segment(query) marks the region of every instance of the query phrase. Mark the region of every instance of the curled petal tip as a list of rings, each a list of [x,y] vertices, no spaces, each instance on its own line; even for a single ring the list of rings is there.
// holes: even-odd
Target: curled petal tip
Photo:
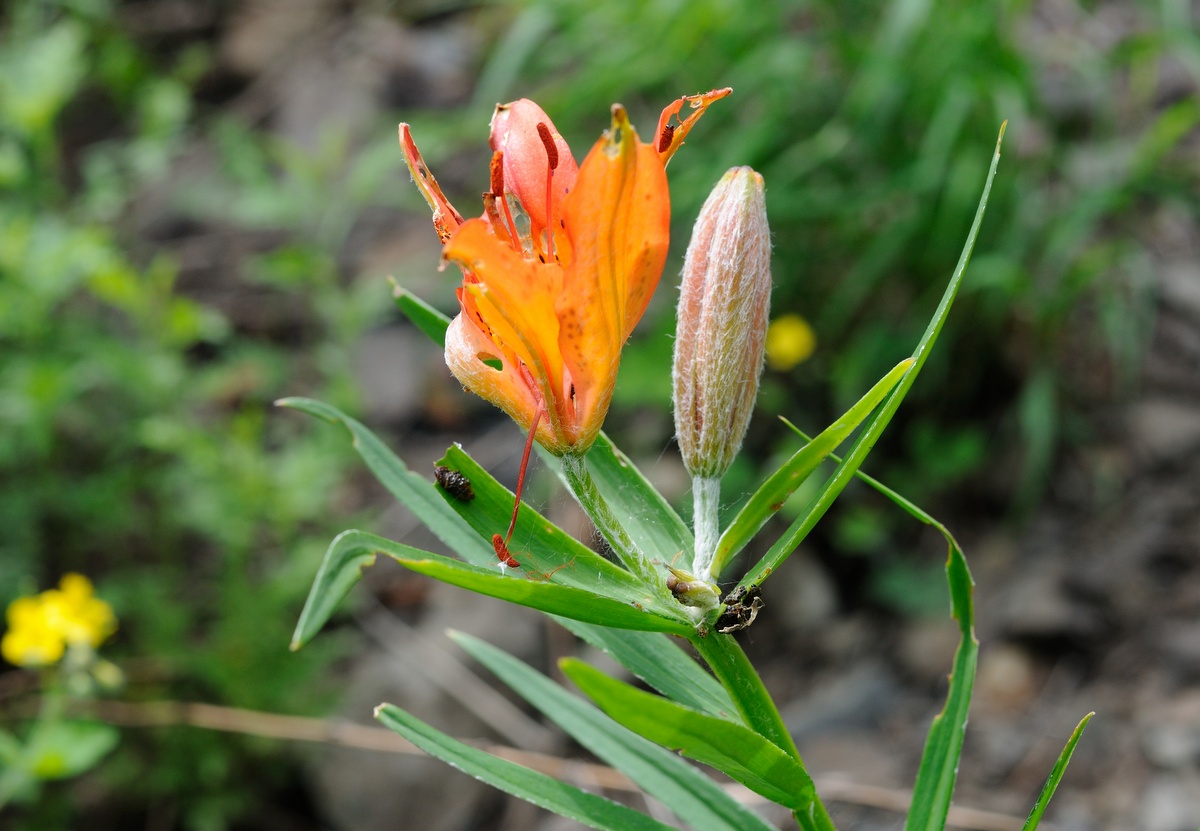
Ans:
[[[682,144],[688,133],[710,105],[732,93],[731,86],[694,95],[683,96],[670,104],[662,111],[657,128],[655,148],[665,164]],[[685,119],[680,119],[679,114],[685,103],[694,111]]]
[[[412,138],[410,127],[407,123],[400,123],[398,127],[399,142],[412,178],[418,189],[432,210],[435,229],[443,243],[464,221],[462,216],[447,199],[436,180],[426,165]]]

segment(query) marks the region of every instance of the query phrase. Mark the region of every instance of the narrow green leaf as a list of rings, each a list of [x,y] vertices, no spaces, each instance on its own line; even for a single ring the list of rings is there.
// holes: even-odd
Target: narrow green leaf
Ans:
[[[743,723],[752,730],[774,744],[798,762],[803,764],[800,753],[779,711],[757,672],[742,648],[730,634],[710,633],[705,636],[694,635],[690,640],[692,647],[713,673],[714,677],[731,698]]]
[[[584,747],[608,764],[623,772],[645,792],[669,807],[682,820],[697,829],[768,830],[770,826],[731,797],[712,780],[674,754],[620,726],[607,716],[516,658],[479,639],[452,631],[449,636],[462,648]]]
[[[1074,750],[1088,723],[1096,713],[1092,712],[1087,714],[1076,727],[1059,757],[1041,792],[1035,805],[1023,827],[1023,831],[1036,831],[1044,813],[1065,772],[1067,766],[1073,754]]]
[[[959,548],[958,543],[946,526],[914,503],[878,480],[858,469],[854,475],[859,479],[892,501],[916,519],[925,524],[932,526],[941,533],[952,549]],[[810,440],[806,434],[786,419],[780,418],[784,423],[804,440]],[[827,457],[834,462],[840,464],[843,460],[837,455],[832,453]]]
[[[690,633],[693,628],[681,611],[678,618],[668,617],[600,594],[548,582],[540,582],[461,562],[367,533],[352,530],[344,532],[334,539],[327,551],[294,633],[292,648],[297,649],[311,638],[328,619],[337,605],[361,575],[362,568],[372,562],[376,553],[386,553],[406,568],[456,586],[554,614],[587,622],[627,629],[665,632],[682,635]]]
[[[759,584],[790,555],[816,524],[856,472],[893,416],[917,377],[944,324],[962,281],[986,210],[988,198],[1000,157],[1000,148],[1006,126],[1002,125],[991,164],[971,228],[949,283],[927,329],[913,353],[914,362],[857,438],[845,458],[803,512],[764,556],[742,579],[738,585],[746,587]]]
[[[723,687],[672,639],[659,633],[618,630],[560,618],[560,623],[581,638],[603,651],[647,684],[672,700],[717,717],[735,721],[742,720],[737,707]]]
[[[742,508],[721,536],[713,563],[713,575],[719,574],[729,562],[778,510],[830,452],[834,450],[884,398],[913,364],[911,357],[898,364],[852,407],[818,436],[798,451],[761,485]]]
[[[946,705],[931,727],[919,772],[906,828],[919,829],[941,829],[948,811],[959,760],[976,665],[978,646],[973,633],[972,583],[961,548],[949,530],[940,522],[903,496],[867,474],[857,471],[855,475],[897,504],[916,519],[937,529],[948,543],[949,557],[946,568],[951,591],[952,613],[959,621],[963,636],[955,656],[955,663]],[[804,439],[806,434],[784,421]],[[831,460],[840,463],[842,459],[830,453]]]
[[[289,649],[296,651],[309,641],[324,625],[350,590],[361,578],[363,568],[373,564],[377,553],[376,548],[369,546],[356,547],[344,544],[344,537],[352,541],[363,535],[356,531],[346,531],[336,537],[328,547],[305,603],[293,634]]]
[[[482,538],[454,511],[430,480],[413,472],[377,437],[361,423],[328,404],[310,399],[294,397],[277,400],[277,406],[298,410],[332,423],[341,423],[350,431],[355,449],[378,480],[443,542],[452,550],[468,561],[483,566],[495,562],[495,554],[487,539]]]
[[[577,587],[625,600],[642,602],[647,593],[634,575],[596,553],[550,522],[527,504],[522,504],[510,545],[511,554],[520,564],[524,576]],[[450,448],[438,463],[462,474],[470,483],[474,496],[471,500],[458,499],[445,493],[448,504],[484,539],[490,539],[493,534],[505,532],[511,520],[514,495],[479,465],[458,445]],[[492,563],[497,562],[493,552]]]
[[[961,639],[956,650],[947,698],[942,711],[932,720],[913,791],[913,796],[904,831],[942,831],[945,825],[956,780],[977,664],[978,644],[973,631],[973,581],[961,550],[951,539],[946,571],[951,599],[952,615],[959,624]]]
[[[400,311],[420,330],[436,343],[444,348],[446,331],[450,323],[451,319],[418,297],[402,287],[389,277],[389,282],[392,287],[393,300]]]
[[[593,828],[609,831],[674,831],[670,827],[634,810],[515,763],[497,757],[452,738],[393,705],[385,704],[376,709],[376,719],[431,755],[480,780],[543,808]]]
[[[605,712],[616,721],[639,735],[723,772],[763,796],[796,811],[808,811],[815,799],[815,787],[803,766],[773,743],[746,727],[685,707],[612,678],[579,660],[568,658],[560,661],[560,669]]]

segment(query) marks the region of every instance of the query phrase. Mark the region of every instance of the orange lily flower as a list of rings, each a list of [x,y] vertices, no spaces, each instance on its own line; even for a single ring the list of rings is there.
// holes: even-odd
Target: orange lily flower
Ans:
[[[442,262],[455,262],[465,279],[457,293],[461,309],[446,333],[446,363],[465,388],[498,405],[552,453],[582,455],[594,442],[610,403],[623,345],[643,313],[660,278],[668,250],[670,207],[664,167],[705,109],[732,90],[724,89],[678,99],[663,111],[653,144],[641,143],[621,105],[612,107],[612,124],[577,168],[569,149],[543,110],[527,98],[497,107],[491,123],[491,181],[481,218],[465,219],[451,205],[421,159],[406,123],[400,125],[400,142],[414,180],[433,211],[434,226],[444,245]],[[685,103],[695,110],[685,120],[678,117]]]

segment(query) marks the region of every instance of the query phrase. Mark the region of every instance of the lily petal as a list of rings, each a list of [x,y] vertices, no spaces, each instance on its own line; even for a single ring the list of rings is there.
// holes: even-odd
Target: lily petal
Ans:
[[[732,88],[728,87],[705,93],[680,97],[661,112],[656,135],[655,146],[665,165],[682,144],[687,134],[709,106],[732,92]],[[686,102],[694,111],[686,120],[679,120],[678,114]],[[672,116],[678,123],[670,124]]]
[[[504,345],[532,374],[531,384],[541,395],[549,416],[547,426],[562,431],[574,416],[564,408],[563,359],[558,347],[559,324],[554,300],[562,291],[563,269],[555,264],[546,265],[526,258],[492,233],[488,222],[473,218],[464,223],[444,247],[443,256],[471,273],[471,277],[459,292],[463,313],[475,320],[479,329],[491,337],[494,352]],[[532,420],[533,414],[530,410],[525,426]]]
[[[515,363],[504,356],[503,351],[463,313],[452,319],[446,333],[445,360],[453,375],[466,389],[496,405],[512,418],[522,430],[528,430],[534,415],[538,411],[540,394],[531,389]],[[547,419],[541,419],[536,437],[539,442],[553,452],[562,453],[568,449],[559,440]],[[499,370],[485,362],[484,358],[502,363]]]
[[[540,242],[550,216],[561,220],[563,200],[575,183],[578,169],[569,147],[540,106],[527,98],[497,106],[492,119],[490,141],[492,149],[503,154],[505,193],[513,196],[529,219],[532,239]],[[552,187],[547,202],[547,181],[550,168],[546,146],[538,131],[538,123],[545,124],[556,148],[557,164],[552,177]]]
[[[402,122],[399,126],[399,141],[404,154],[406,163],[414,182],[433,211],[433,222],[440,241],[444,243],[463,222],[463,217],[450,203],[443,193],[436,180],[425,164],[411,136],[409,125]]]
[[[640,142],[623,107],[614,107],[612,127],[595,145],[580,168],[578,179],[564,206],[566,228],[574,256],[565,269],[562,290],[554,303],[560,324],[558,346],[574,386],[576,419],[583,429],[585,446],[595,437],[611,398],[622,346],[643,313],[662,273],[669,243],[670,206],[664,166],[655,148]]]

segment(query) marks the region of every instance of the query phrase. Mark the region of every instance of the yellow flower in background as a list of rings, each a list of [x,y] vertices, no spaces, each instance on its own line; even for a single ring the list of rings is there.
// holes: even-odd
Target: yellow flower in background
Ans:
[[[0,654],[9,663],[20,666],[50,665],[61,659],[67,646],[83,646],[94,649],[116,630],[116,619],[110,605],[94,596],[92,583],[84,576],[72,573],[64,576],[57,589],[50,589],[36,596],[16,598],[9,606],[7,612],[8,629],[0,643]]]
[[[10,604],[7,611],[8,630],[0,642],[0,654],[11,664],[19,666],[30,666],[52,664],[61,658],[65,650],[65,641],[61,634],[48,625],[44,614],[41,595],[34,597],[19,597]]]
[[[766,360],[771,369],[778,371],[788,371],[811,356],[816,349],[816,335],[807,321],[798,314],[786,314],[771,322],[766,337]]]

